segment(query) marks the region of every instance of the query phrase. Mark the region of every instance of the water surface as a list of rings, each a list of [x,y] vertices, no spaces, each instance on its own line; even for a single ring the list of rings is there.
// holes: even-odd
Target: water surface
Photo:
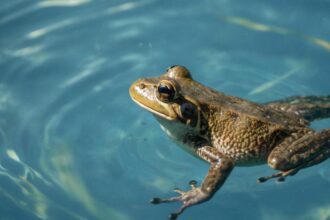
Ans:
[[[208,169],[208,165],[188,155],[176,146],[164,135],[151,115],[134,104],[128,96],[129,85],[138,78],[158,75],[171,65],[178,64],[188,67],[196,80],[223,92],[259,102],[264,102],[293,95],[329,95],[330,43],[330,2],[326,0],[276,1],[187,1],[177,1],[143,0],[139,1],[73,0],[13,0],[0,3],[0,178],[0,218],[9,220],[28,219],[109,220],[165,219],[180,204],[168,204],[161,206],[152,206],[147,202],[154,196],[172,196],[173,187],[188,189],[188,181],[192,179],[202,180]],[[188,210],[182,215],[182,219],[258,219],[262,220],[285,219],[313,219],[330,220],[330,184],[329,161],[316,166],[302,171],[296,176],[281,184],[271,181],[264,184],[255,184],[258,177],[271,174],[272,170],[266,166],[237,168],[224,186],[211,201]],[[315,129],[330,128],[330,119],[312,124]]]

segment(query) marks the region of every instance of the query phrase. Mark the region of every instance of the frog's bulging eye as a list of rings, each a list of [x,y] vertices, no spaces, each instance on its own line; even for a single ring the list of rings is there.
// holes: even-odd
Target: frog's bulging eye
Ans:
[[[165,102],[173,100],[175,96],[175,90],[172,85],[168,83],[163,83],[163,82],[159,84],[158,87],[157,92],[158,90],[158,97],[161,101],[165,101]]]
[[[178,67],[178,65],[173,65],[167,68],[167,72],[176,67]]]
[[[187,79],[192,79],[191,75],[188,69],[182,66],[176,65],[174,65],[172,66],[167,69],[167,73],[168,77],[176,79],[180,78]]]
[[[180,107],[181,115],[185,118],[191,119],[195,116],[195,112],[196,110],[194,105],[190,103],[183,103]]]

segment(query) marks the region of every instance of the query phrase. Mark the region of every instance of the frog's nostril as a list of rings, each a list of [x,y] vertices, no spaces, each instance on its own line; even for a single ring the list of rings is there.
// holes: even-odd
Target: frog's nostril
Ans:
[[[143,83],[142,83],[137,86],[141,89],[144,89],[145,88],[145,84]]]

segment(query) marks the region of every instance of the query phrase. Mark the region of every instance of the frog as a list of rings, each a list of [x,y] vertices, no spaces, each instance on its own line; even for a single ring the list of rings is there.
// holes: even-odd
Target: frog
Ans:
[[[143,78],[137,80],[129,87],[129,94],[133,101],[153,115],[167,135],[176,143],[186,151],[209,164],[209,170],[199,187],[194,179],[189,182],[191,189],[187,191],[177,188],[173,189],[179,195],[168,198],[154,198],[149,202],[156,204],[174,202],[181,202],[182,204],[179,209],[169,215],[169,219],[173,220],[183,213],[187,208],[210,200],[223,185],[235,167],[253,166],[267,164],[275,170],[274,174],[258,178],[257,182],[264,182],[273,178],[283,182],[287,177],[296,175],[302,169],[316,165],[324,161],[330,157],[330,129],[315,131],[310,126],[312,121],[330,117],[330,96],[294,96],[264,103],[258,103],[241,98],[225,94],[202,84],[194,80],[189,70],[183,66],[175,65],[168,68],[164,73],[157,77]]]

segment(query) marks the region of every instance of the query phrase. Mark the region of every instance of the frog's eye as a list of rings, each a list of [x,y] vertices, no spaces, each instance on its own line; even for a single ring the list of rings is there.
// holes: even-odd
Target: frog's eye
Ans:
[[[180,78],[187,79],[192,79],[191,75],[188,69],[182,66],[176,65],[174,65],[172,66],[167,69],[167,73],[168,77],[176,79]]]
[[[184,117],[182,118],[190,119],[194,118],[196,110],[195,106],[193,104],[186,102],[188,103],[183,103],[180,107],[181,115]]]
[[[167,72],[176,67],[178,67],[178,65],[173,65],[167,68]]]
[[[175,90],[173,86],[169,83],[165,82],[161,82],[158,86],[157,90],[158,94],[157,92],[158,97],[160,100],[165,102],[173,100],[175,96]]]

